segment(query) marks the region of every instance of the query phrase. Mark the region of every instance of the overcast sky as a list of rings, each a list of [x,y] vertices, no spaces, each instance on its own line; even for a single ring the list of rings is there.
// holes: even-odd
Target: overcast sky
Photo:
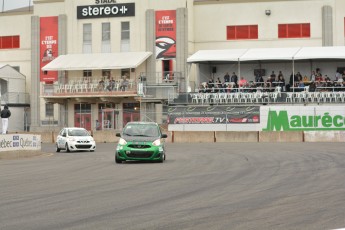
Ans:
[[[28,7],[30,3],[32,7],[33,4],[33,0],[0,0],[0,11],[4,11],[11,10],[24,7]]]

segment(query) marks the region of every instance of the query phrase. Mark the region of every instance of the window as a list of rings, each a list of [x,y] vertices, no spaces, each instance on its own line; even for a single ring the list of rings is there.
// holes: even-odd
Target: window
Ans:
[[[54,104],[48,103],[46,103],[45,106],[45,113],[46,117],[52,117],[54,114]]]
[[[83,70],[83,77],[92,77],[92,71],[90,70]]]
[[[111,52],[110,37],[111,39],[110,23],[108,22],[104,23],[102,23],[102,37],[101,52],[104,53],[109,53]]]
[[[227,26],[227,40],[249,39],[258,39],[258,25],[241,25],[237,26]]]
[[[310,23],[301,23],[299,24],[279,24],[278,27],[278,38],[309,38],[310,36]]]
[[[102,72],[102,77],[105,77],[105,79],[110,79],[111,74],[111,70],[107,69],[103,69]]]
[[[106,23],[102,23],[102,42],[107,41],[109,42],[110,40],[110,23],[108,22]]]
[[[92,51],[91,46],[92,48],[92,27],[90,23],[86,24],[83,24],[83,52],[86,53],[91,53]]]
[[[121,52],[129,52],[130,50],[130,26],[129,22],[121,22]]]
[[[20,48],[20,37],[18,36],[0,36],[0,49],[9,49]]]

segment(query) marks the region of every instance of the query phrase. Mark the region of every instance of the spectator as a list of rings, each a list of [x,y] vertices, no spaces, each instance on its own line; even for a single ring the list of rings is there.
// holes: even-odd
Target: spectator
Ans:
[[[239,87],[243,87],[247,85],[248,83],[246,79],[244,79],[243,75],[240,79],[239,83]]]
[[[227,83],[226,86],[226,91],[227,93],[231,93],[232,91],[232,84],[231,83]]]
[[[125,91],[128,86],[129,82],[127,79],[128,78],[124,78],[122,82],[121,83],[120,90]]]
[[[102,77],[98,84],[97,89],[98,91],[102,91],[104,88],[105,82],[104,81],[104,77]]]
[[[114,90],[115,86],[115,81],[112,77],[111,79],[108,86],[107,87],[108,90],[110,91]]]
[[[284,77],[281,70],[280,72],[279,70],[278,76],[278,80],[280,76],[283,76]]]
[[[326,75],[325,74],[325,78],[324,81],[328,82],[332,80]]]
[[[338,81],[341,77],[341,75],[339,71],[337,71],[335,75],[335,81]]]
[[[2,119],[2,134],[7,134],[8,124],[9,117],[11,116],[11,113],[7,105],[5,105],[3,110],[1,111],[0,115]]]
[[[316,75],[316,81],[320,82],[323,81],[323,78],[321,74],[317,74],[319,75]]]
[[[316,75],[315,71],[312,71],[311,78],[310,76],[310,81],[316,81]]]
[[[224,76],[224,82],[230,82],[230,76],[228,72],[226,72],[226,74]]]
[[[231,80],[230,81],[234,83],[236,86],[237,88],[238,86],[238,78],[236,74],[235,73],[234,71],[231,77]]]
[[[305,86],[303,80],[300,80],[298,84],[299,89],[300,88],[304,88]]]
[[[274,72],[273,70],[270,76],[270,79],[272,83],[276,81],[276,74]]]
[[[100,130],[101,126],[99,121],[97,119],[96,121],[96,130]]]
[[[284,92],[285,90],[285,80],[283,75],[279,75],[278,80],[278,87],[279,85]]]
[[[312,81],[310,85],[309,86],[309,92],[315,92],[316,90],[316,86],[315,81]]]

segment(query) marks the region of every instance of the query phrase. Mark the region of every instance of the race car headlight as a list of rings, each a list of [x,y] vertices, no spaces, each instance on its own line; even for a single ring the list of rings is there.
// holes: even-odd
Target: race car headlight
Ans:
[[[118,144],[121,145],[125,145],[128,143],[122,138],[120,138]]]
[[[156,140],[151,144],[155,146],[160,146],[161,145],[161,141],[162,140],[158,139]]]

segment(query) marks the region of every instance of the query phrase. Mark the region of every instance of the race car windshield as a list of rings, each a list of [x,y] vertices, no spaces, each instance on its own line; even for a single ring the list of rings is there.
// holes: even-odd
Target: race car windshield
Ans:
[[[69,136],[87,136],[91,135],[85,130],[79,129],[75,130],[69,130],[68,133]]]
[[[158,127],[154,125],[144,125],[139,124],[135,125],[128,125],[123,131],[123,135],[132,136],[140,136],[155,137],[159,136],[159,134]]]

